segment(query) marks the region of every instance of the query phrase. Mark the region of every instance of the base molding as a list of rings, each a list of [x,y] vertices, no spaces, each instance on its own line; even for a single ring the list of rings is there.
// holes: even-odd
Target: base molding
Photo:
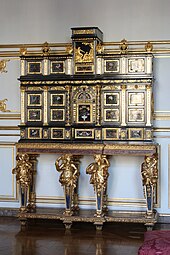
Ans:
[[[19,208],[0,208],[0,216],[7,216],[12,217],[10,216],[17,217],[19,212]],[[162,223],[160,224],[166,223],[164,224],[169,223],[170,223],[170,214],[161,214],[158,216],[158,220],[157,223]],[[130,213],[133,218],[132,213],[131,211],[122,211],[122,215],[123,213],[126,219],[127,215],[129,215],[130,215]],[[136,212],[137,213],[133,212],[134,215],[138,213]]]

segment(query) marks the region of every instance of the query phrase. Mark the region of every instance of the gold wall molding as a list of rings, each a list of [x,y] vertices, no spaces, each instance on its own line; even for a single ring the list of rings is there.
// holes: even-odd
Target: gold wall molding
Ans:
[[[21,114],[19,113],[5,113],[1,114],[0,112],[0,120],[20,120],[21,116]]]
[[[0,134],[0,137],[11,137],[16,136],[20,137],[20,134]]]
[[[125,55],[126,53],[131,54],[142,54],[146,53],[148,54],[152,54],[157,57],[161,57],[165,55],[165,56],[170,57],[170,40],[158,40],[150,41],[152,40],[144,41],[129,41],[125,39],[123,39],[123,40],[115,42],[104,42],[100,45],[104,48],[104,52],[109,54],[119,54],[124,50]],[[46,43],[36,44],[0,44],[0,57],[7,58],[18,58],[21,56],[38,55],[42,54],[45,55],[46,51],[44,53],[44,48],[47,44],[48,48],[48,55],[67,54],[67,49],[73,46],[72,45],[71,43],[52,43],[44,42]],[[2,71],[4,65],[8,60],[9,59],[4,59],[2,63]],[[126,46],[126,47],[125,51],[124,46]]]
[[[20,128],[17,126],[0,126],[0,130],[18,130],[19,132]]]
[[[154,120],[170,120],[170,111],[155,111],[153,116]]]
[[[154,132],[170,132],[170,127],[154,127],[153,131],[154,129]]]
[[[166,58],[170,58],[170,55],[161,54],[159,55],[154,56],[156,57],[154,58],[159,59],[164,58],[162,59]]]
[[[166,136],[160,135],[161,136],[158,135],[153,137],[155,138],[168,139],[170,139],[170,136]]]

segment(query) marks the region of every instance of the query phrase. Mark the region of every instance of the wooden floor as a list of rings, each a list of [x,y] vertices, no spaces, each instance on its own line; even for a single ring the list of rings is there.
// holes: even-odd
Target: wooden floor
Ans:
[[[137,255],[138,250],[143,241],[143,236],[146,228],[141,224],[132,224],[114,223],[105,224],[102,231],[97,231],[93,225],[88,223],[75,223],[71,229],[72,230],[66,230],[61,222],[46,221],[40,222],[41,221],[30,222],[29,226],[25,231],[21,231],[20,223],[16,217],[0,217],[0,255]]]

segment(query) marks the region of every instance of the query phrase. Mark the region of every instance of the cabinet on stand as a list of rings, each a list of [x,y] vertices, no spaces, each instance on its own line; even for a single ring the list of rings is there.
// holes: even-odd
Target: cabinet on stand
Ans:
[[[37,218],[62,220],[68,229],[73,222],[91,222],[95,224],[97,229],[101,229],[104,222],[138,222],[143,223],[148,227],[152,227],[157,221],[157,213],[154,207],[155,197],[157,192],[158,174],[158,145],[153,141],[152,132],[153,99],[152,92],[153,83],[152,64],[153,58],[149,50],[141,54],[128,53],[128,46],[125,40],[121,43],[119,55],[105,50],[103,44],[103,33],[96,27],[72,28],[72,45],[62,52],[51,50],[46,42],[41,52],[34,54],[25,51],[21,56],[21,74],[20,78],[21,104],[21,121],[20,126],[21,134],[20,141],[16,144],[17,150],[16,166],[13,171],[20,186],[21,204],[20,211],[18,215],[22,224],[25,225],[28,219]],[[107,185],[109,178],[108,168],[114,171],[114,166],[110,166],[109,157],[117,155],[143,156],[144,160],[141,167],[141,174],[146,202],[146,212],[141,213],[133,212],[129,215],[119,212],[109,211],[107,205]],[[38,156],[44,153],[61,154],[54,162],[56,169],[60,174],[59,181],[63,187],[65,199],[65,209],[44,209],[36,208],[36,169]],[[85,155],[94,155],[94,160],[84,171],[90,175],[90,183],[94,188],[96,203],[96,211],[80,210],[78,202],[78,183],[80,171],[81,158]]]

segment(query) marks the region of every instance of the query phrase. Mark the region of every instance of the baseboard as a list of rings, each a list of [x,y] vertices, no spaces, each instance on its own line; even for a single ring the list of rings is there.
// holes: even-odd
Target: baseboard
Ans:
[[[14,216],[12,217],[17,217],[17,216],[19,209],[17,208],[0,208],[0,216],[10,216],[8,217]]]

